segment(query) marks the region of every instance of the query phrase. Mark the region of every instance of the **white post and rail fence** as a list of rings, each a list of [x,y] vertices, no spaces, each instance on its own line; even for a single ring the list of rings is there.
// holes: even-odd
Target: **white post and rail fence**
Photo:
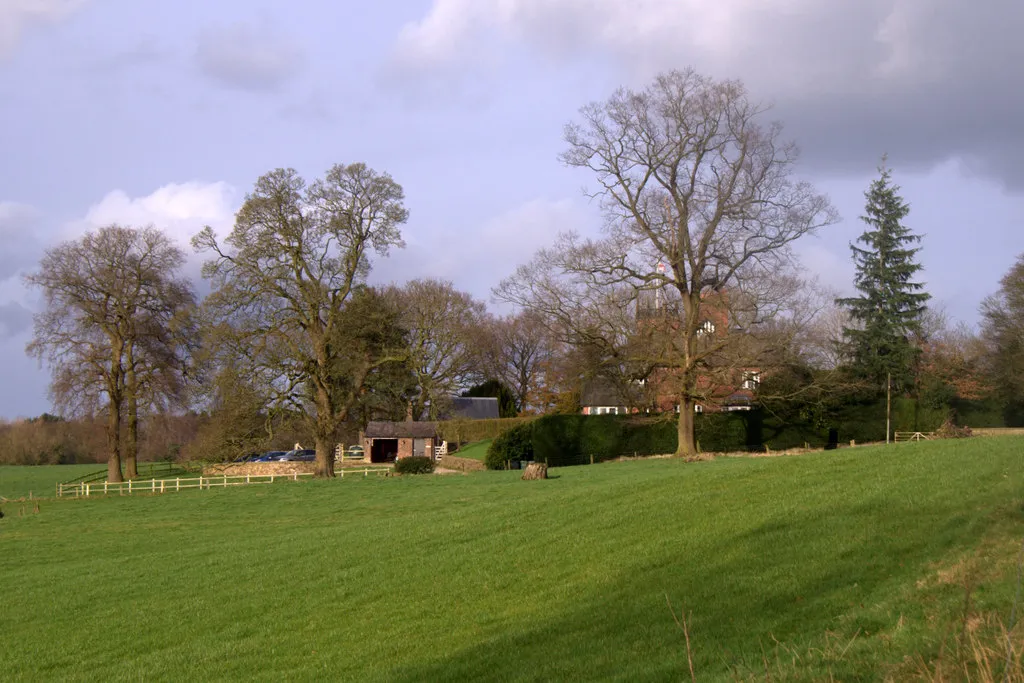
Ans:
[[[297,481],[301,478],[308,478],[314,475],[310,472],[231,475],[201,475],[197,477],[179,477],[118,482],[98,481],[77,481],[56,484],[56,497],[84,497],[110,495],[159,494],[178,492],[189,489],[206,490],[223,487],[262,484],[270,484],[283,481]],[[387,476],[392,468],[367,468],[356,469],[350,468],[337,470],[336,477],[343,478],[378,476]]]

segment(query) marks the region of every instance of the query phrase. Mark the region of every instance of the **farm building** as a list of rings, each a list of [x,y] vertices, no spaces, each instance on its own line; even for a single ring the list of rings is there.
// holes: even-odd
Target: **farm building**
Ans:
[[[393,462],[397,459],[413,456],[433,457],[435,445],[440,443],[436,433],[436,423],[411,421],[394,422],[370,421],[363,435],[363,449],[370,463],[378,463]]]

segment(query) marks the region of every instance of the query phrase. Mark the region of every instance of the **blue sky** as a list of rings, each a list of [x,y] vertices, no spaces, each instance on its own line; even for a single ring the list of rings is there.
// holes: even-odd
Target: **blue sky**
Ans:
[[[287,165],[312,178],[336,163],[365,162],[403,184],[412,218],[403,231],[408,247],[375,266],[374,281],[401,281],[417,276],[441,276],[485,299],[494,285],[563,229],[598,233],[601,218],[581,192],[590,179],[559,164],[562,128],[584,103],[606,97],[619,85],[641,86],[663,69],[691,66],[712,76],[743,79],[804,150],[801,173],[830,195],[844,221],[798,246],[807,270],[841,291],[849,288],[853,273],[847,245],[859,235],[862,194],[884,152],[912,208],[908,225],[925,236],[921,256],[929,291],[953,319],[976,323],[978,305],[1024,248],[1024,163],[1024,78],[1021,74],[1024,5],[1010,0],[991,0],[982,6],[955,0],[435,0],[392,2],[132,0],[0,0],[0,238],[0,384],[0,417],[29,416],[47,410],[48,371],[23,354],[39,298],[20,284],[46,247],[105,223],[156,224],[183,242],[207,223],[226,233],[242,197],[260,174]]]

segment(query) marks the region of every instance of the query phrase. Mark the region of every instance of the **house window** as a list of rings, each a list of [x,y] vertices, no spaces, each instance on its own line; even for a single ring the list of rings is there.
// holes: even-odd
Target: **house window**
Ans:
[[[714,334],[716,328],[714,324],[711,320],[706,320],[698,327],[697,332],[698,335],[709,335]]]
[[[742,388],[748,390],[755,390],[758,388],[760,381],[760,373],[756,371],[748,371],[743,374]]]
[[[619,411],[618,407],[596,407],[596,415],[617,415]]]
[[[703,405],[699,404],[694,404],[694,409],[695,413],[703,413],[704,409]]]

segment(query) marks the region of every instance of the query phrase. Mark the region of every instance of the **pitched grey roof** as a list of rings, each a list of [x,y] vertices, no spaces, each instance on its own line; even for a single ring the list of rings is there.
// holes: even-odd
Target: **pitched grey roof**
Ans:
[[[436,422],[418,422],[410,421],[394,422],[372,421],[367,424],[365,432],[365,438],[429,438],[436,437]]]
[[[582,407],[602,407],[621,406],[625,405],[622,389],[611,380],[603,377],[597,377],[587,380],[582,388],[580,402]]]
[[[464,419],[496,419],[500,418],[498,398],[494,397],[448,397],[443,400],[440,410],[439,420]],[[425,409],[422,417],[426,417],[429,413],[429,409]]]
[[[469,419],[499,419],[499,407],[498,398],[494,397],[452,397],[450,412],[454,418]]]

